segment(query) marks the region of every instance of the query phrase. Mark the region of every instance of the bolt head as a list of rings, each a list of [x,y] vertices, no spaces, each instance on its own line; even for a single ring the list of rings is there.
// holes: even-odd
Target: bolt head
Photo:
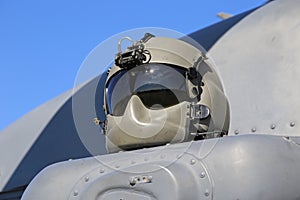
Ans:
[[[136,184],[136,179],[135,178],[131,178],[130,181],[130,185],[133,186]]]
[[[273,130],[277,127],[276,126],[275,124],[272,124],[270,128]]]
[[[200,178],[204,178],[206,174],[204,173],[206,172],[201,172],[200,174]]]
[[[196,160],[192,159],[191,158],[190,164],[193,165],[196,163]]]
[[[296,126],[295,125],[295,122],[291,122],[290,125],[292,127]]]
[[[206,190],[204,194],[207,198],[210,194],[208,190]]]
[[[76,189],[73,193],[73,196],[78,196],[78,191]]]

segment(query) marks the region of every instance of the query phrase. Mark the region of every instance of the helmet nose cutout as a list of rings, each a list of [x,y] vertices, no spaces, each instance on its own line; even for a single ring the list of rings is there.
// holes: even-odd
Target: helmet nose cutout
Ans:
[[[164,127],[169,114],[164,110],[151,110],[145,107],[143,103],[137,95],[133,95],[130,99],[125,110],[124,116],[117,122],[117,126],[126,134],[136,138],[149,138],[154,136],[158,134]]]
[[[152,120],[147,108],[145,107],[143,103],[138,96],[134,95],[133,95],[128,103],[127,108],[129,112],[124,113],[126,118],[127,116],[130,120],[131,119],[138,124],[140,124],[144,125],[148,123],[151,123]]]

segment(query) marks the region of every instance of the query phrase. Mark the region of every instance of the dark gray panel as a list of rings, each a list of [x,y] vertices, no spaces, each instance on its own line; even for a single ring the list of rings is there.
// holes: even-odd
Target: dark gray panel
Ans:
[[[98,115],[103,118],[104,114],[102,109],[99,109],[99,105],[103,104],[102,92],[91,95],[96,87],[102,87],[104,78],[98,77],[91,81],[74,94],[72,98],[66,101],[64,105],[59,109],[55,115],[49,122],[38,138],[27,153],[4,188],[4,192],[22,186],[26,186],[33,178],[33,177],[45,167],[56,162],[72,159],[87,157],[92,155],[83,144],[75,126],[73,115],[72,104],[73,98],[76,98],[77,103],[81,104],[81,109],[86,110],[87,104],[93,101],[92,104],[97,106]],[[104,146],[104,138],[100,131],[100,128],[93,124],[91,119],[89,124],[85,124],[85,129],[89,135],[90,140],[93,143],[89,143],[89,148],[93,148],[93,154],[97,155],[106,153]],[[81,113],[90,120],[88,113],[82,112]]]

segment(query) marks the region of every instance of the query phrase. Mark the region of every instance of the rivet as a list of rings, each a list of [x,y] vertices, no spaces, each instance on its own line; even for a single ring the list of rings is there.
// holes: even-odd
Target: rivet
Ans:
[[[206,190],[204,194],[205,196],[209,196],[210,194],[208,190]]]
[[[291,122],[290,125],[292,127],[296,126],[295,125],[295,122]]]
[[[136,179],[135,178],[131,178],[130,181],[130,185],[133,186],[136,184]]]
[[[136,163],[133,159],[131,162],[131,164],[135,164]]]
[[[103,173],[106,171],[104,169],[99,169],[101,170],[98,172]]]
[[[121,165],[116,165],[115,168],[119,168],[120,166]]]
[[[148,161],[149,159],[150,158],[146,157],[145,156],[144,161]]]
[[[239,130],[235,130],[234,132],[236,136],[237,135],[239,134]]]
[[[206,172],[201,172],[200,174],[200,178],[204,178],[206,174],[204,173]]]
[[[192,159],[191,158],[190,164],[193,165],[196,163],[196,160]]]
[[[73,193],[73,196],[78,196],[78,191],[76,189]]]
[[[159,157],[162,159],[166,158],[165,157],[165,155],[163,154]]]
[[[270,128],[274,130],[276,127],[275,123],[274,125],[273,123]]]
[[[254,126],[251,130],[252,132],[256,132],[256,128]]]
[[[89,181],[89,177],[87,177],[89,176],[85,177],[85,182],[88,182]]]

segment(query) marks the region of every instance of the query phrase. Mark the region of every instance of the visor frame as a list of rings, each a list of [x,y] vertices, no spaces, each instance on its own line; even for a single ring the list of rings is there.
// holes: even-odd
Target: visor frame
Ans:
[[[183,67],[169,64],[161,63],[147,63],[136,67],[136,69],[126,70],[128,69],[121,69],[113,74],[107,81],[105,87],[105,103],[107,115],[108,114],[116,116],[120,116],[120,113],[115,113],[114,110],[116,103],[112,103],[113,94],[116,86],[122,77],[127,73],[136,71],[139,72],[145,72],[141,68],[147,71],[146,67],[152,66],[165,68],[160,70],[168,69],[167,71],[175,74],[174,77],[171,77],[169,73],[169,78],[174,78],[173,79],[174,84],[172,83],[174,87],[170,87],[170,88],[161,86],[161,89],[167,89],[172,92],[177,99],[177,103],[183,102],[181,101],[186,100],[191,101],[199,101],[196,99],[191,97],[189,88],[192,84],[188,77],[188,68]],[[135,95],[139,96],[137,90],[139,87],[135,88],[131,88],[131,94],[126,96],[129,97]],[[178,89],[177,86],[178,82],[182,84]],[[144,81],[148,78],[143,75],[145,79],[141,80]],[[160,85],[155,83],[149,83],[155,85]],[[124,110],[126,106],[126,104],[124,101]],[[164,83],[165,80],[158,80]],[[145,90],[145,92],[149,92],[151,90]],[[126,92],[125,90],[121,90],[122,92]],[[182,80],[181,83],[178,79]],[[146,83],[141,86],[147,85]],[[130,98],[128,98],[127,101],[128,102]],[[150,106],[146,105],[148,108]],[[174,105],[170,105],[169,107]],[[112,84],[114,85],[109,85]],[[175,78],[175,82],[174,79]]]

